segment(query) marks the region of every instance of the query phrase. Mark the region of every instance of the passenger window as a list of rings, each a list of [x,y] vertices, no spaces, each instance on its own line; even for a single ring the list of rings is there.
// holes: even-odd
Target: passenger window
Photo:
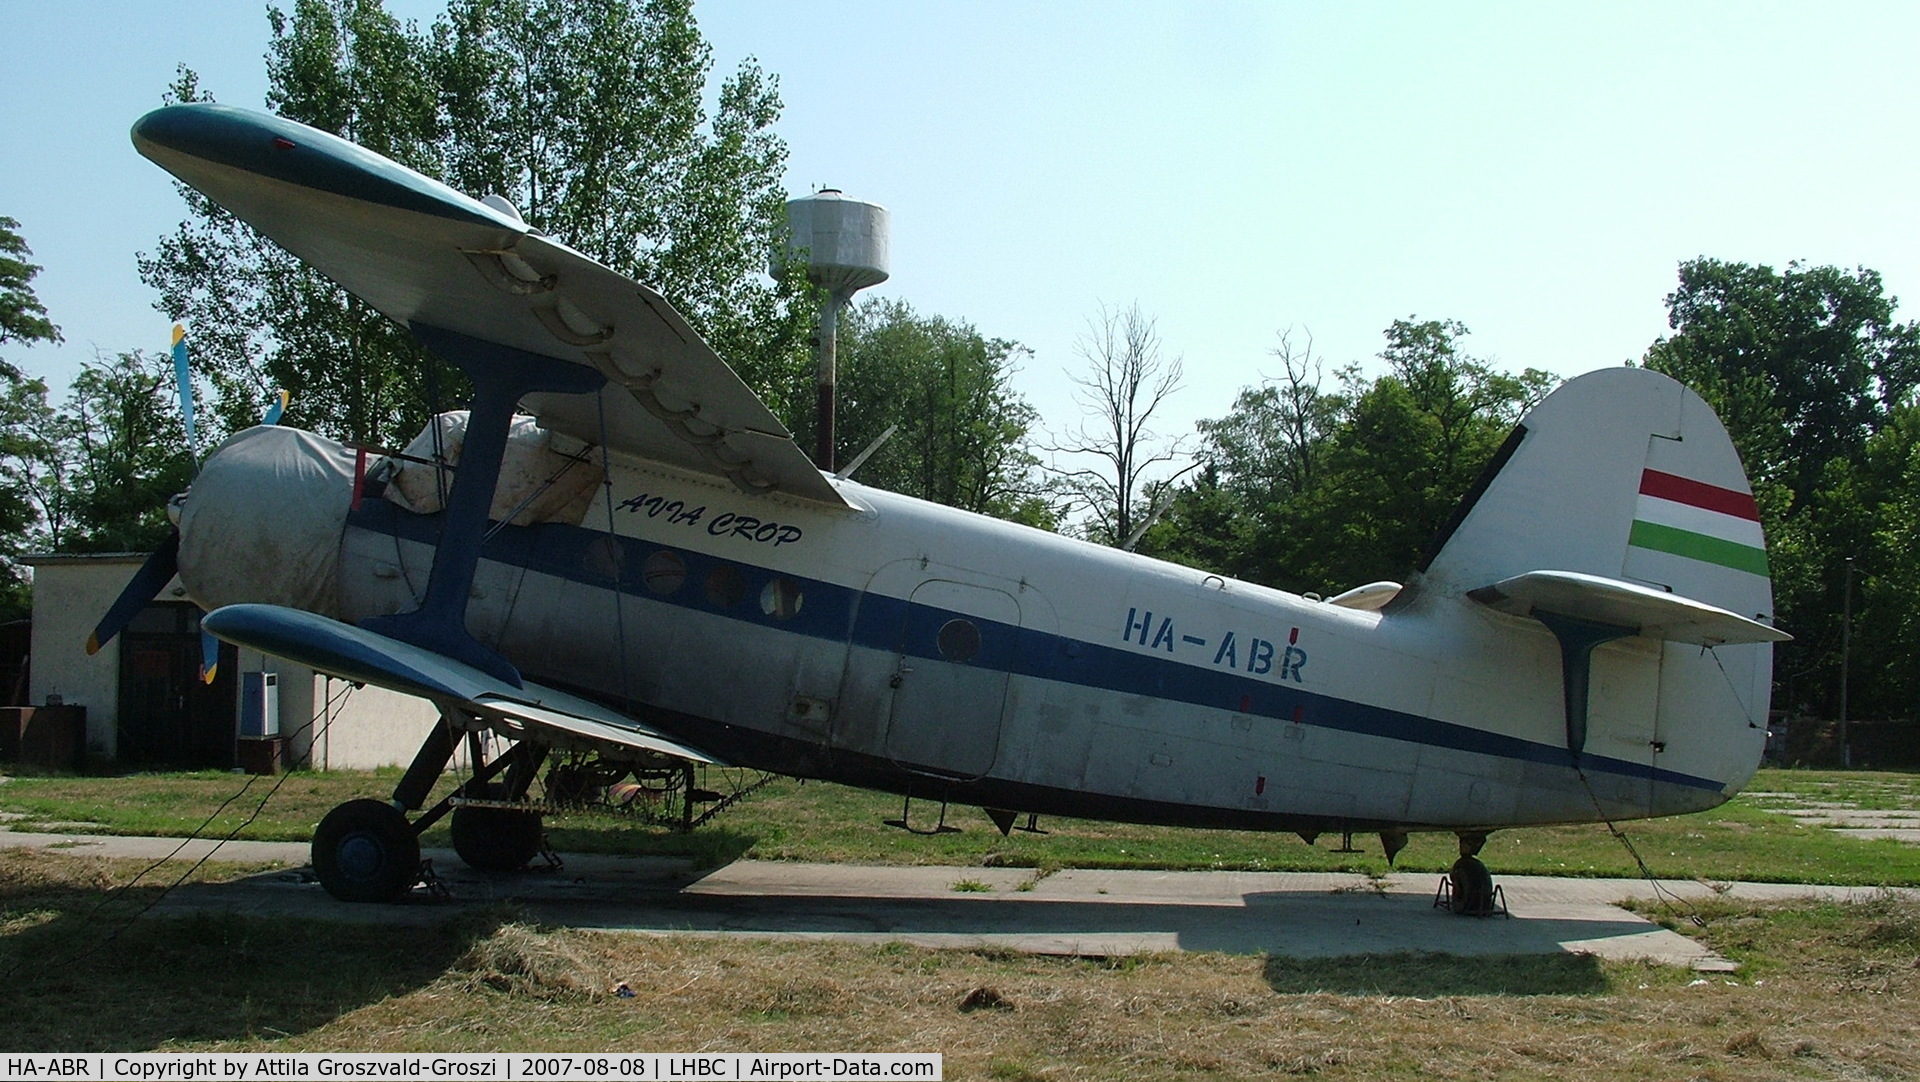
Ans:
[[[789,619],[800,611],[803,599],[802,592],[796,584],[783,578],[777,577],[768,582],[760,593],[760,604],[764,613],[782,620]]]
[[[977,655],[981,647],[981,636],[977,627],[968,620],[957,618],[947,622],[940,630],[937,637],[937,646],[940,653],[946,659],[959,662],[968,661]]]
[[[642,573],[644,583],[651,592],[663,596],[673,595],[684,583],[687,574],[685,562],[678,554],[668,550],[660,550],[651,554],[643,564]]]
[[[730,607],[740,602],[745,594],[745,584],[740,570],[730,565],[720,564],[711,569],[705,580],[705,594],[709,602],[720,607]]]

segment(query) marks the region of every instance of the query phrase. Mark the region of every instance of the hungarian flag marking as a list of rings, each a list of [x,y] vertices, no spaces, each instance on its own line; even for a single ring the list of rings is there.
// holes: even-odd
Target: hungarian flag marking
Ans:
[[[1751,495],[1648,468],[1643,473],[1628,545],[1715,564],[1765,577],[1769,571],[1757,506]]]

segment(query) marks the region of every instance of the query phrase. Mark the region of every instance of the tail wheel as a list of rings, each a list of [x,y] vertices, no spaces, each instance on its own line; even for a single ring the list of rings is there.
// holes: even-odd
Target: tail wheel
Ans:
[[[1494,889],[1491,875],[1485,864],[1473,856],[1461,856],[1449,871],[1451,910],[1458,914],[1481,916],[1494,911]]]
[[[327,814],[315,831],[311,849],[313,867],[324,890],[339,900],[353,902],[392,902],[405,895],[420,878],[420,854],[418,838],[402,812],[389,804],[371,799],[359,799],[340,805]]]
[[[543,836],[543,823],[540,813],[501,808],[464,806],[453,809],[450,827],[452,845],[458,855],[469,867],[481,872],[509,872],[522,868],[540,852]],[[502,786],[488,785],[480,796],[486,799],[503,799],[505,794]]]

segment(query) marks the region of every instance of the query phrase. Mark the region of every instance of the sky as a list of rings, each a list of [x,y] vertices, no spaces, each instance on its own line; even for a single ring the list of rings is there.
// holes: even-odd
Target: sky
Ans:
[[[1383,331],[1395,318],[1457,319],[1471,330],[1462,348],[1507,370],[1537,367],[1565,376],[1638,358],[1666,328],[1664,303],[1681,261],[1703,255],[1782,267],[1792,261],[1879,270],[1890,294],[1920,299],[1920,145],[1912,124],[1920,112],[1920,4],[1410,3],[730,2],[695,4],[719,79],[750,57],[779,78],[791,195],[832,186],[890,209],[893,277],[871,290],[1030,348],[1015,382],[1056,433],[1081,421],[1069,376],[1086,368],[1079,345],[1102,310],[1139,305],[1186,376],[1156,429],[1171,438],[1228,411],[1238,391],[1279,370],[1269,353],[1284,330],[1335,369],[1353,362],[1374,374]],[[16,218],[43,271],[33,285],[67,339],[63,346],[8,347],[7,359],[61,387],[96,350],[165,349],[169,327],[133,264],[184,216],[168,177],[134,152],[126,134],[185,63],[221,102],[259,107],[265,92],[266,5],[260,0],[172,0],[168,3],[0,0],[0,215]],[[427,24],[443,5],[431,0],[388,0],[389,10]]]

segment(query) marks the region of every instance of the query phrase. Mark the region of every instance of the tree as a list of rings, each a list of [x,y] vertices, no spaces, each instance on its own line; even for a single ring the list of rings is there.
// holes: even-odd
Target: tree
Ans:
[[[1085,364],[1082,374],[1072,377],[1086,418],[1077,430],[1056,440],[1045,449],[1058,455],[1095,460],[1096,466],[1052,466],[1068,514],[1083,512],[1088,516],[1083,528],[1088,538],[1116,546],[1131,543],[1136,529],[1182,474],[1194,468],[1195,462],[1165,478],[1151,478],[1152,472],[1185,456],[1179,439],[1163,444],[1151,427],[1153,416],[1181,384],[1183,359],[1165,357],[1155,321],[1135,304],[1121,310],[1104,306],[1075,345]]]
[[[39,466],[51,450],[46,440],[46,384],[26,377],[18,367],[0,357],[0,622],[26,617],[30,610],[29,577],[17,560],[41,535],[37,529],[40,519],[34,500],[35,486],[40,477]],[[0,344],[61,341],[61,336],[30,284],[41,268],[27,260],[33,254],[20,233],[18,220],[0,215]]]
[[[1299,534],[1261,536],[1256,523],[1299,520],[1308,516],[1304,505],[1322,482],[1331,439],[1345,405],[1341,396],[1323,391],[1324,359],[1315,354],[1310,331],[1302,348],[1296,348],[1291,331],[1282,331],[1269,353],[1281,366],[1280,374],[1241,391],[1226,417],[1196,422],[1203,443],[1198,456],[1202,466],[1192,482],[1180,488],[1166,517],[1144,537],[1140,549],[1165,558],[1255,581],[1290,581],[1287,569],[1298,566]]]
[[[1513,376],[1459,351],[1459,340],[1470,332],[1459,321],[1396,319],[1384,332],[1388,344],[1380,355],[1389,371],[1365,387],[1348,371],[1347,412],[1329,452],[1327,491],[1316,509],[1340,530],[1338,543],[1327,547],[1323,565],[1329,576],[1327,588],[1342,588],[1371,580],[1403,578],[1420,560],[1429,543],[1518,418],[1548,390],[1552,377],[1535,369]]]
[[[47,317],[47,311],[32,289],[31,282],[42,268],[26,261],[32,252],[18,231],[21,223],[10,217],[0,216],[0,346],[15,342],[58,342],[62,340],[59,330]],[[8,364],[4,370],[18,375],[18,370]]]
[[[777,411],[786,410],[794,387],[807,388],[807,339],[814,315],[801,274],[770,283],[764,275],[784,221],[784,144],[772,130],[782,110],[776,80],[749,59],[721,84],[711,118],[702,103],[713,61],[685,0],[456,0],[432,31],[431,67],[441,90],[446,176],[456,188],[506,195],[531,223],[609,266],[660,289]]]
[[[1920,377],[1920,326],[1893,322],[1894,298],[1886,296],[1879,273],[1863,268],[1852,271],[1790,263],[1784,274],[1767,267],[1702,258],[1680,264],[1678,288],[1666,298],[1673,335],[1655,341],[1643,363],[1694,387],[1719,411],[1757,483],[1786,487],[1790,515],[1817,486],[1829,460],[1857,455],[1895,407],[1910,400]]]
[[[969,323],[918,314],[905,301],[871,298],[847,311],[839,327],[843,373],[840,386],[841,417],[837,430],[846,458],[858,453],[896,424],[899,430],[859,469],[862,482],[955,507],[1046,527],[1052,519],[1032,480],[1037,461],[1026,449],[1026,438],[1036,412],[1010,385],[1016,359],[1025,348],[1005,339],[986,339]]]
[[[68,453],[60,547],[71,552],[144,552],[157,547],[171,529],[166,510],[169,499],[189,486],[195,466],[186,442],[171,359],[164,355],[130,351],[86,362],[72,384],[63,433]]]
[[[1920,324],[1895,321],[1896,299],[1887,295],[1878,272],[1789,263],[1786,270],[1703,258],[1680,264],[1678,288],[1666,298],[1673,334],[1654,341],[1643,363],[1689,384],[1718,411],[1739,450],[1754,488],[1770,550],[1776,622],[1796,637],[1776,651],[1775,672],[1792,687],[1791,708],[1805,707],[1830,718],[1838,712],[1840,656],[1848,558],[1855,560],[1853,671],[1897,674],[1854,683],[1854,713],[1911,714],[1920,707],[1920,685],[1903,677],[1920,647],[1920,629],[1910,617],[1912,560],[1905,523],[1920,506],[1920,467],[1914,459],[1920,422],[1914,419],[1916,381],[1920,381]]]
[[[282,115],[334,132],[468,192],[504,195],[530,223],[609,265],[661,288],[778,411],[806,375],[804,284],[763,279],[784,200],[779,181],[786,150],[771,130],[780,108],[775,82],[750,61],[723,83],[710,119],[702,103],[712,59],[684,0],[456,0],[427,32],[397,20],[376,0],[297,0],[291,14],[270,9],[269,106]],[[425,356],[407,334],[189,190],[188,219],[140,262],[143,278],[161,294],[156,307],[193,327],[196,365],[215,388],[216,411],[229,427],[251,422],[271,387],[290,390],[298,423],[353,440],[399,441],[466,391],[463,378]],[[193,73],[183,68],[169,100],[206,100]]]
[[[1321,390],[1321,363],[1308,348],[1295,353],[1286,334],[1274,354],[1282,362],[1282,376],[1242,392],[1229,416],[1200,423],[1206,467],[1181,493],[1167,522],[1143,538],[1143,550],[1190,559],[1235,576],[1290,590],[1330,592],[1381,579],[1403,579],[1417,565],[1431,539],[1520,415],[1545,393],[1552,378],[1536,370],[1510,375],[1460,350],[1467,329],[1455,320],[1397,320],[1385,330],[1387,371],[1368,383],[1353,366],[1342,371],[1343,390],[1336,394]]]

